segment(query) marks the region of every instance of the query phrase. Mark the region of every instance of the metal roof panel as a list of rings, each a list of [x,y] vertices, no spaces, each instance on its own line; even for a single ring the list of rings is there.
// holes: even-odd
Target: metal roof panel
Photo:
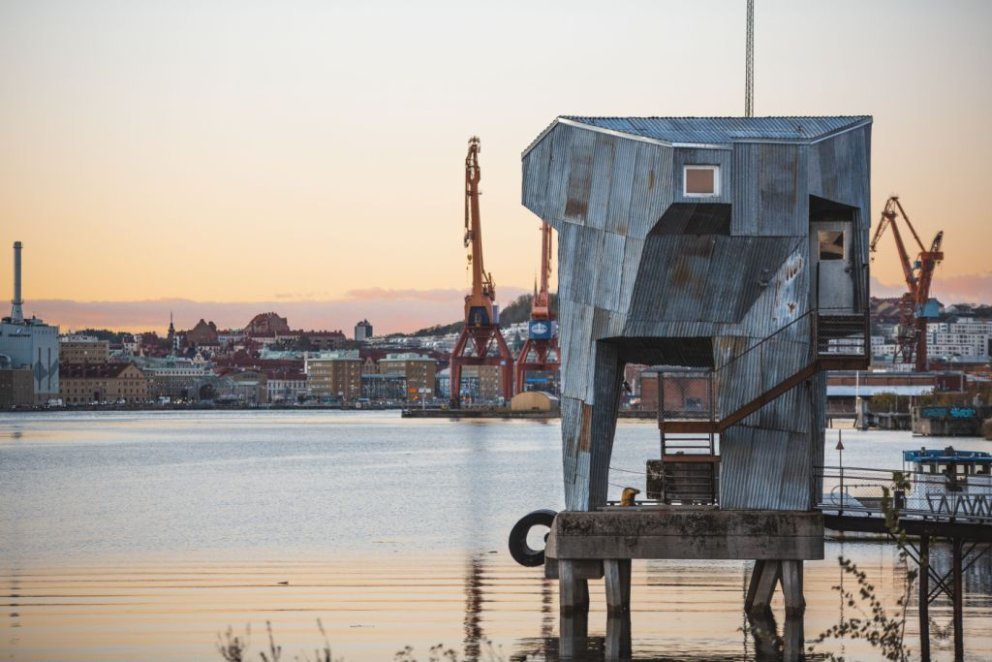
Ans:
[[[702,144],[723,145],[736,142],[760,141],[810,143],[840,132],[870,124],[872,120],[871,116],[834,116],[812,117],[807,116],[769,117],[605,117],[563,116],[558,119],[610,132],[617,132],[669,144]]]

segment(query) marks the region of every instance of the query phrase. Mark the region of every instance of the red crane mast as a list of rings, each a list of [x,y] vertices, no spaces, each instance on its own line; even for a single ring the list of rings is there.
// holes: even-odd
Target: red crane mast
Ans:
[[[938,232],[927,250],[905,212],[897,196],[891,196],[886,202],[879,225],[870,244],[871,254],[877,253],[877,245],[887,227],[891,227],[908,292],[900,298],[900,325],[894,362],[915,363],[915,370],[922,372],[928,370],[927,339],[927,321],[936,315],[929,305],[931,287],[935,268],[945,257],[941,249],[943,231]],[[899,216],[903,219],[919,248],[919,253],[915,262],[911,261],[897,224]]]
[[[513,359],[500,329],[495,306],[495,285],[491,274],[484,270],[479,197],[479,184],[481,173],[478,157],[481,149],[479,137],[472,137],[469,141],[468,151],[465,162],[465,223],[464,246],[470,250],[468,259],[472,272],[472,292],[464,298],[465,323],[451,356],[451,383],[450,405],[455,408],[461,406],[461,377],[463,366],[499,365],[500,381],[500,394],[506,401],[512,397]]]
[[[517,394],[525,390],[525,377],[527,372],[536,371],[549,372],[558,370],[560,363],[560,353],[556,329],[553,322],[555,318],[550,309],[549,279],[551,268],[552,240],[552,229],[548,224],[541,224],[541,265],[539,288],[535,286],[527,339],[517,359],[515,381]],[[555,375],[547,386],[553,390],[557,380]]]

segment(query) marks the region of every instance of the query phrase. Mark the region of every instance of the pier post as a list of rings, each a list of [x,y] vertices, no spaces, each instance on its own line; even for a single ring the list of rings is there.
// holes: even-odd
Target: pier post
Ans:
[[[603,560],[607,609],[609,614],[614,615],[629,613],[630,608],[631,564],[631,559],[609,559]]]
[[[953,618],[954,638],[955,660],[964,660],[963,603],[963,572],[962,568],[963,544],[962,538],[956,536],[953,540]]]
[[[560,622],[559,643],[560,647],[559,652],[561,657],[567,659],[581,656],[587,648],[588,628],[588,616],[586,612],[572,614],[560,614]]]
[[[805,659],[804,619],[802,613],[795,615],[787,615],[783,629],[783,645],[782,658],[783,662],[798,662]]]
[[[768,610],[777,585],[781,582],[787,617],[800,616],[804,613],[806,604],[803,593],[803,560],[757,560],[753,569],[745,601],[745,611],[749,613]]]
[[[765,611],[770,609],[770,605],[776,586],[779,581],[781,573],[781,563],[776,560],[757,560],[755,564],[751,577],[747,596],[745,602],[745,611],[752,612]]]
[[[604,656],[605,660],[630,660],[632,653],[631,621],[629,612],[621,614],[612,614],[608,616],[606,632]]]
[[[929,600],[929,536],[923,534],[920,538],[919,551],[919,596],[918,600],[920,643],[920,657],[922,662],[929,662],[930,658]]]
[[[804,613],[806,604],[803,593],[803,560],[784,560],[779,562],[781,566],[781,580],[786,610],[787,619],[794,616],[800,616]]]
[[[558,563],[560,603],[560,610],[562,614],[588,614],[589,603],[588,580],[580,577],[575,564],[572,560],[564,559],[559,559]]]

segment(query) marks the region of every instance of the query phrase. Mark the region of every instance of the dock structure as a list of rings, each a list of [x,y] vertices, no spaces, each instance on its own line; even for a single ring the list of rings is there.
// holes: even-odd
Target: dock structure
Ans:
[[[823,464],[826,369],[865,369],[868,359],[868,265],[870,117],[680,118],[558,117],[523,152],[523,204],[559,233],[559,311],[562,358],[561,416],[566,510],[555,517],[546,553],[549,573],[558,572],[562,612],[585,609],[588,579],[604,577],[611,612],[630,609],[629,562],[636,558],[747,559],[757,561],[747,604],[755,610],[765,609],[777,584],[784,588],[788,611],[802,613],[802,561],[822,558],[823,519],[814,509],[822,488],[813,468]],[[689,370],[704,383],[700,390],[659,386],[659,398],[682,397],[675,405],[659,404],[661,455],[648,470],[660,481],[654,504],[619,509],[609,505],[610,464],[625,363],[661,365],[672,380]],[[694,451],[678,440],[702,441]],[[701,491],[685,487],[698,480],[706,482]]]

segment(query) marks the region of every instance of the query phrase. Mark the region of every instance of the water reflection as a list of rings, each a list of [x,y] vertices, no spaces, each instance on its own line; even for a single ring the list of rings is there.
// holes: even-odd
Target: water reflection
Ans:
[[[20,639],[21,617],[19,610],[20,585],[19,578],[19,570],[13,569],[10,575],[8,597],[10,601],[9,606],[10,610],[9,615],[10,620],[8,624],[11,630],[7,644],[7,648],[9,652],[9,659],[16,659],[16,653]]]
[[[476,662],[479,658],[484,637],[481,614],[483,609],[483,600],[484,556],[480,554],[474,554],[469,557],[467,565],[465,584],[465,591],[466,601],[464,623],[464,652],[463,657],[466,662]]]

